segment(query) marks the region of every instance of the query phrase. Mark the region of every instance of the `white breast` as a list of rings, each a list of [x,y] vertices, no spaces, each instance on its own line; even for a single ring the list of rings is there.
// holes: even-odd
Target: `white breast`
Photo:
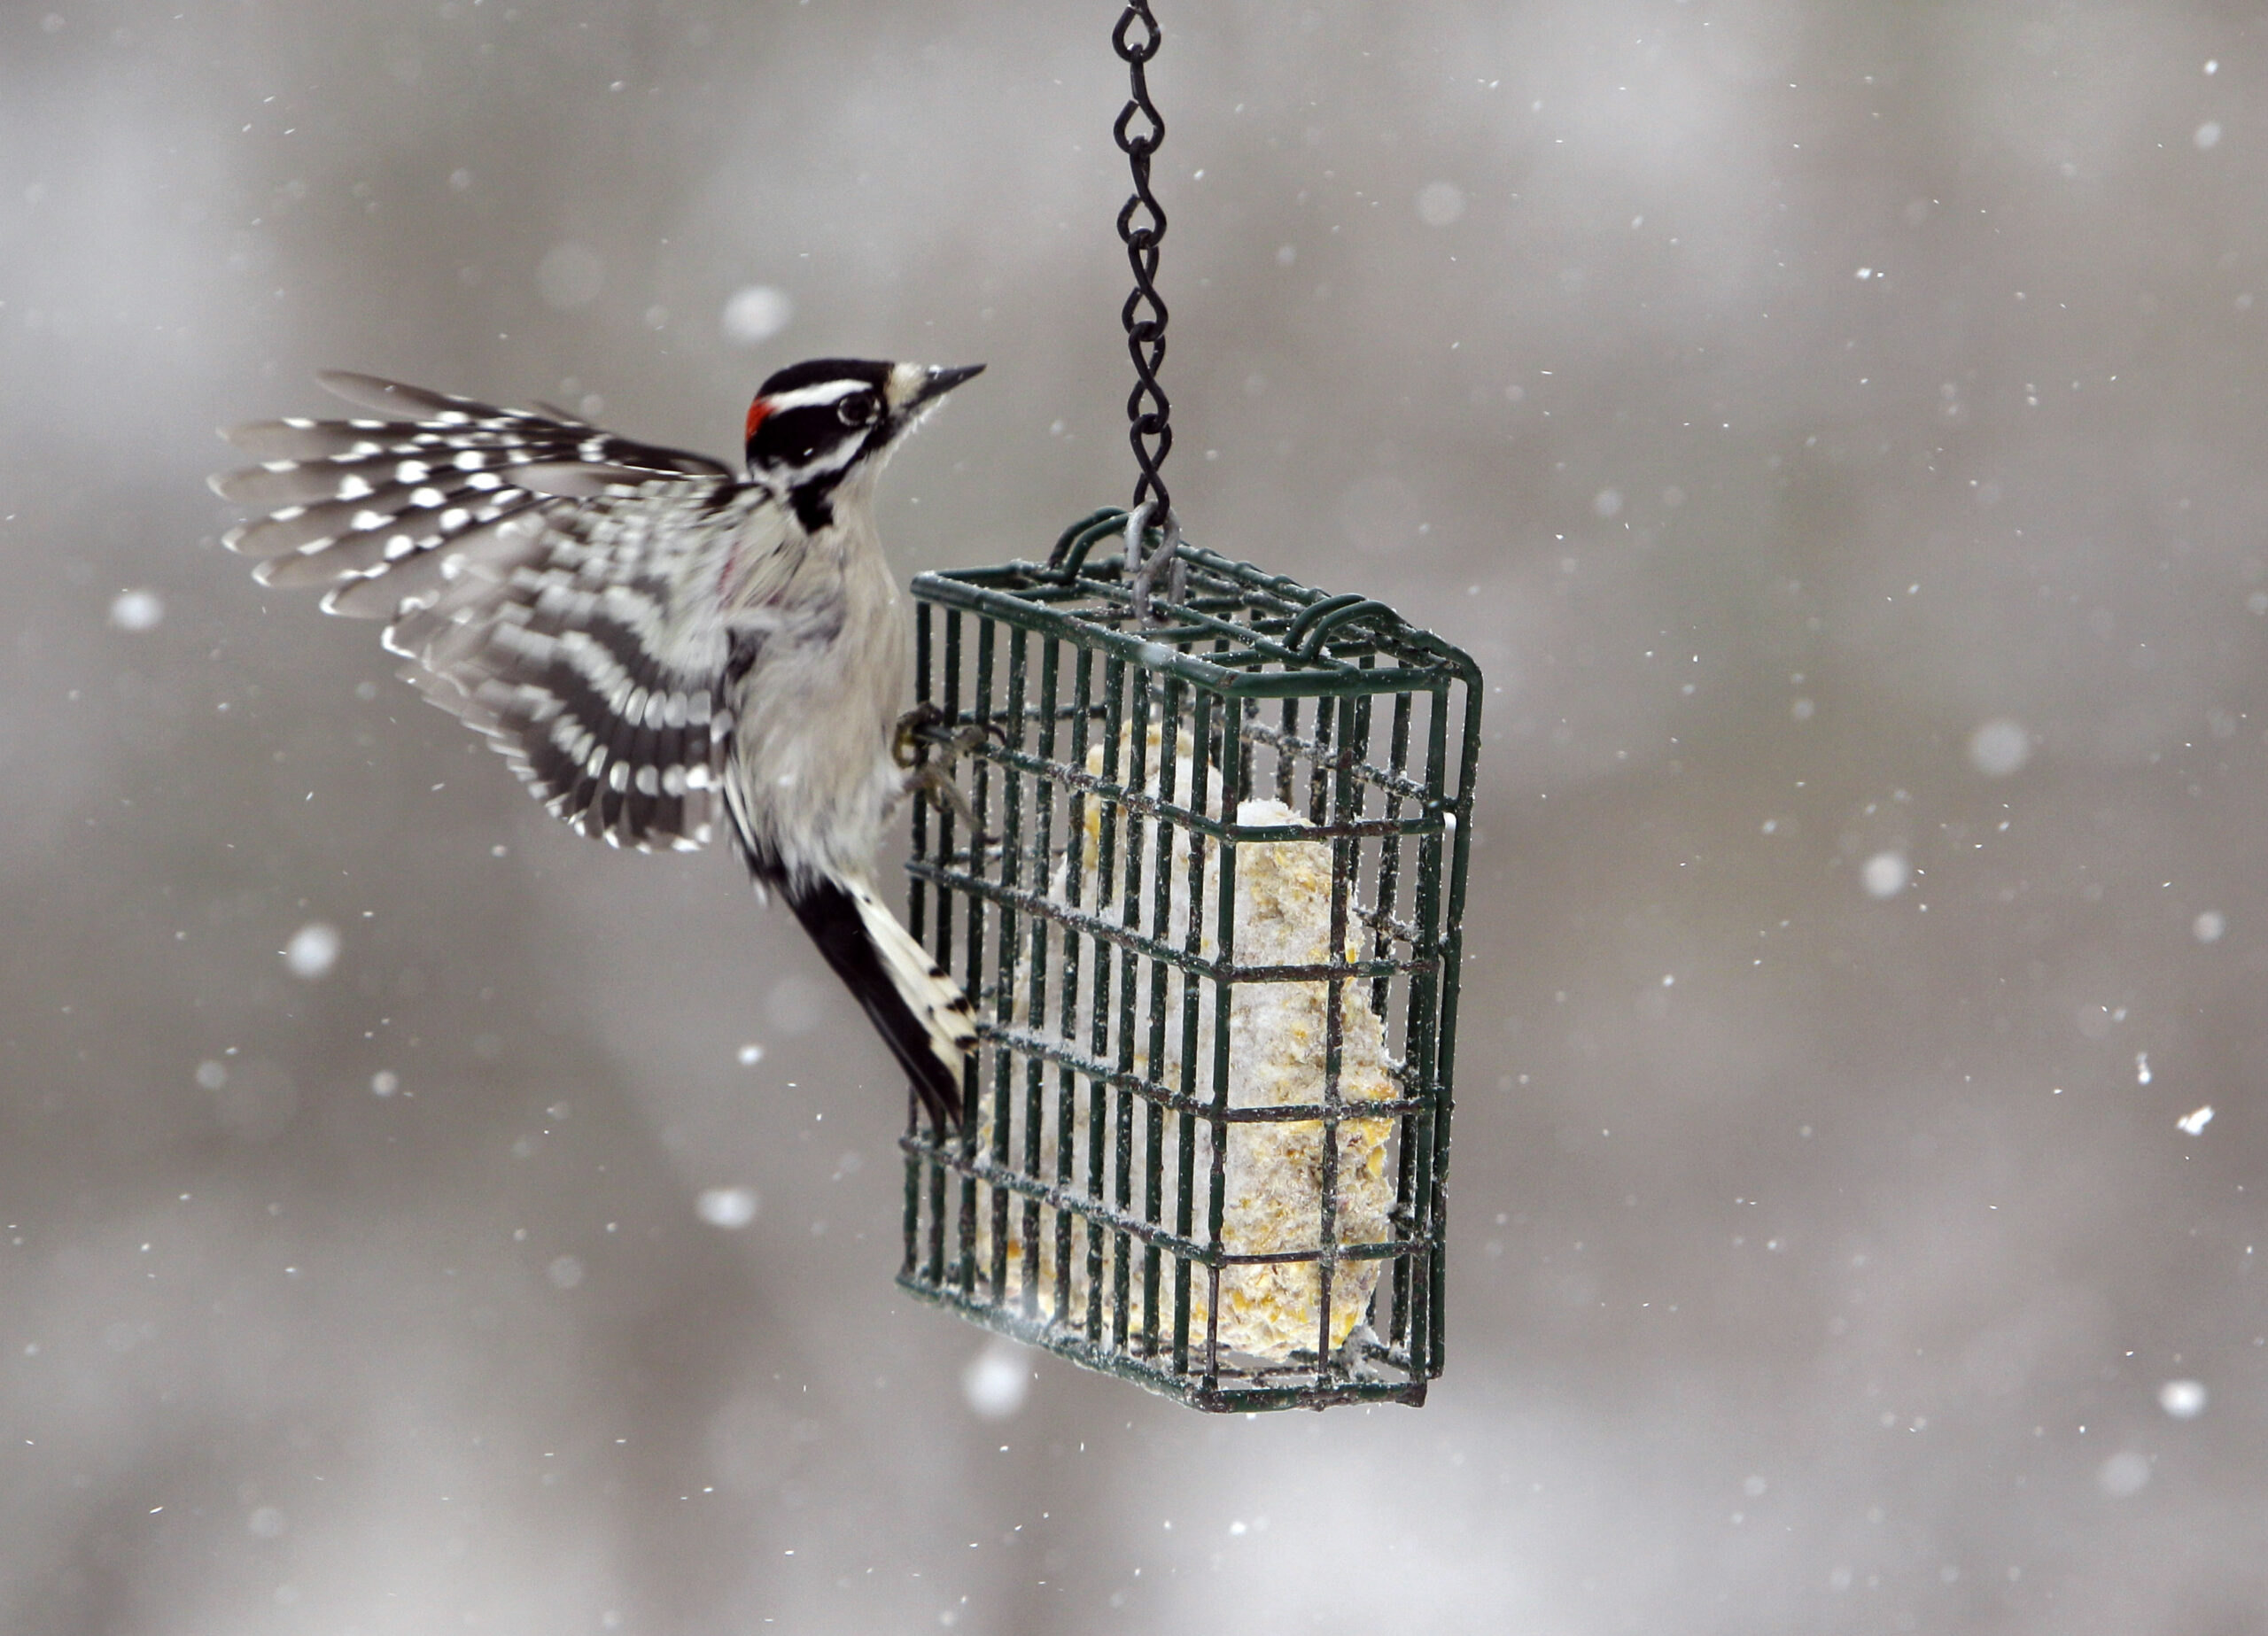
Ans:
[[[805,543],[803,559],[764,604],[735,612],[734,626],[761,639],[758,652],[734,699],[735,738],[728,774],[736,813],[749,838],[793,875],[869,876],[885,823],[904,781],[890,753],[895,725],[905,706],[911,647],[906,609],[863,507],[846,507],[843,524]]]

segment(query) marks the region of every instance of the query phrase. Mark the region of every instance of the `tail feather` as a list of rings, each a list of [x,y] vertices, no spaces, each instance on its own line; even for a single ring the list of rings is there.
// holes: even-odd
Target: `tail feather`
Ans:
[[[961,1080],[965,1058],[976,1043],[969,1000],[898,921],[866,880],[784,881],[783,895],[827,962],[854,995],[909,1077],[926,1110],[942,1128],[958,1126],[962,1116]]]

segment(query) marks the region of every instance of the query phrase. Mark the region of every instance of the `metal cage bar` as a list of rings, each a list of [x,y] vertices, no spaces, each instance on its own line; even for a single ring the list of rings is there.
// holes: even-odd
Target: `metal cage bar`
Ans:
[[[972,993],[981,1043],[964,1078],[969,1112],[959,1131],[932,1129],[909,1098],[901,1284],[991,1328],[1208,1410],[1254,1409],[1385,1400],[1418,1403],[1442,1367],[1445,1198],[1457,970],[1479,738],[1480,675],[1468,656],[1371,601],[1323,593],[1182,542],[1177,592],[1151,595],[1145,622],[1121,558],[1097,550],[1128,527],[1124,512],[1100,511],[1066,530],[1051,558],[918,578],[916,660],[935,743],[975,723],[993,725],[960,773],[975,824],[919,803],[913,816],[909,928]]]

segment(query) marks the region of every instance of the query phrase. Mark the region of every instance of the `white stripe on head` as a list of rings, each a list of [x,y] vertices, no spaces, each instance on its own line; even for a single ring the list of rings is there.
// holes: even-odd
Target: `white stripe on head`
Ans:
[[[901,362],[892,366],[883,389],[885,399],[894,413],[901,410],[918,397],[928,382],[930,372],[927,367],[917,363]]]
[[[800,407],[833,404],[855,392],[871,389],[870,383],[856,378],[847,378],[795,389],[771,396],[765,399],[770,414],[776,414]]]
[[[843,471],[864,453],[866,446],[863,438],[846,438],[823,453],[815,460],[794,468],[773,469],[770,474],[788,489],[799,487],[814,478]]]

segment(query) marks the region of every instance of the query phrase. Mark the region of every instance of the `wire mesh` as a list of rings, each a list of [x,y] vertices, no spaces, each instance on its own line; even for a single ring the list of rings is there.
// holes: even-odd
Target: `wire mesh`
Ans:
[[[1177,591],[1138,618],[1120,554],[1095,554],[1129,524],[1115,509],[1073,524],[1050,558],[917,578],[917,663],[930,747],[987,729],[958,772],[975,824],[921,802],[913,815],[909,926],[975,999],[980,1044],[966,1069],[964,1125],[940,1133],[908,1106],[902,1285],[989,1327],[1209,1410],[1421,1401],[1442,1366],[1444,1207],[1462,912],[1479,733],[1479,674],[1468,656],[1373,601],[1321,593],[1182,541]]]

